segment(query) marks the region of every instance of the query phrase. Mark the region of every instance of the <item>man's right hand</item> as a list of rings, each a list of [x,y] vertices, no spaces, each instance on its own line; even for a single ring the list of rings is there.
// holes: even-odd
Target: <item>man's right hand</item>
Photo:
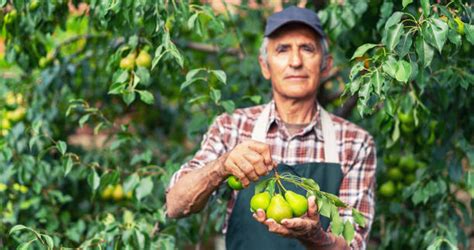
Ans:
[[[236,176],[240,180],[244,187],[247,187],[250,183],[250,181],[257,181],[259,177],[267,175],[273,168],[273,162],[271,156],[271,150],[269,145],[253,140],[248,140],[239,144],[228,153],[223,165],[224,176],[232,175]]]

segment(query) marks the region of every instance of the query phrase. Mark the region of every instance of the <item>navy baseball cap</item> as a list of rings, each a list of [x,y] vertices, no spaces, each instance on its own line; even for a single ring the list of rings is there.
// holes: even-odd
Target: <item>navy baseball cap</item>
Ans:
[[[326,37],[321,25],[320,19],[315,12],[308,9],[291,6],[279,12],[274,13],[268,18],[265,29],[264,36],[267,37],[283,26],[290,23],[302,23],[313,29],[316,33],[322,37]]]

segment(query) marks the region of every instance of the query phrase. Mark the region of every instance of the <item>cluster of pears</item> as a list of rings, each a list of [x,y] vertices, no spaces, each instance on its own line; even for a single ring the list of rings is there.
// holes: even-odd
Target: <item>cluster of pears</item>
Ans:
[[[0,112],[0,136],[7,136],[14,124],[22,120],[25,116],[27,110],[25,102],[22,94],[16,94],[12,92],[7,92],[4,98],[4,108]]]
[[[131,52],[126,56],[121,59],[119,65],[121,69],[128,70],[132,70],[136,67],[139,67],[150,68],[152,63],[152,58],[148,52],[147,53],[147,49],[143,49],[139,51],[138,57],[136,51]]]
[[[131,197],[133,196],[131,191],[125,193],[121,184],[116,184],[118,185],[107,185],[104,189],[101,194],[102,199],[107,200],[111,199],[117,202],[123,200],[124,198],[129,199],[133,198]]]
[[[259,209],[265,210],[267,218],[273,219],[279,224],[283,219],[287,219],[295,217],[299,217],[307,213],[308,207],[307,199],[302,195],[296,193],[290,190],[284,191],[284,196],[280,193],[271,196],[270,192],[266,191],[259,193],[255,194],[251,199],[250,203],[251,211],[255,212]]]
[[[280,182],[281,187],[284,192],[284,197],[281,193],[277,193],[272,196],[269,191],[265,191],[257,193],[251,198],[250,205],[251,212],[256,212],[259,208],[266,212],[267,219],[268,218],[274,219],[276,222],[280,223],[282,219],[287,219],[295,217],[299,217],[303,215],[307,212],[308,206],[306,197],[289,190],[284,189],[284,188]],[[239,190],[243,189],[242,183],[234,176],[230,176],[227,180],[228,185],[235,190]]]

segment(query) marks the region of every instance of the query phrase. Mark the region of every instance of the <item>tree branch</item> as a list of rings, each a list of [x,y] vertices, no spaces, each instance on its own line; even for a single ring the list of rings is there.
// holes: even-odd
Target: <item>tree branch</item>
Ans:
[[[183,47],[189,48],[195,50],[204,52],[209,53],[224,53],[237,56],[238,56],[241,60],[244,56],[243,52],[240,49],[236,48],[228,48],[224,49],[219,47],[215,45],[194,42],[179,41],[176,43]]]
[[[358,97],[355,95],[352,96],[346,100],[344,104],[334,112],[336,115],[344,118],[347,118],[352,112],[357,103]]]

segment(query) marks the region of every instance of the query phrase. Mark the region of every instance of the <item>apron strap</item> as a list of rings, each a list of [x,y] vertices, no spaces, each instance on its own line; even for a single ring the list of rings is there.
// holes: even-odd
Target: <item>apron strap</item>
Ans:
[[[332,163],[339,163],[336,144],[336,135],[332,121],[332,120],[328,112],[326,111],[321,107],[320,107],[322,127],[322,130],[324,142],[324,156],[325,162]]]
[[[252,132],[252,140],[258,141],[264,143],[266,142],[266,137],[268,129],[268,120],[269,120],[271,104],[267,104],[264,108],[259,116],[256,121]]]
[[[322,130],[324,142],[324,156],[325,162],[332,163],[339,163],[339,162],[336,144],[336,135],[332,121],[329,113],[320,106],[320,115],[322,126]],[[256,121],[252,133],[252,140],[253,140],[265,143],[268,129],[268,122],[270,114],[271,103],[265,106]]]

